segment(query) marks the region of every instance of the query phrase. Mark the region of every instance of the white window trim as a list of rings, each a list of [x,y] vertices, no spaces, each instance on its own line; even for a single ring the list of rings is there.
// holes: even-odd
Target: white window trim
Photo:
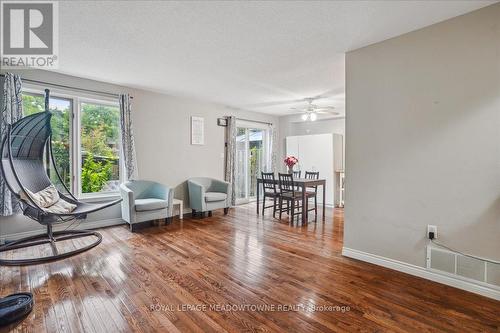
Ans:
[[[75,197],[85,202],[96,202],[104,200],[118,198],[120,195],[119,191],[113,191],[93,193],[82,193],[81,180],[81,149],[81,103],[85,103],[119,107],[119,100],[97,95],[83,94],[79,94],[75,91],[55,89],[51,88],[51,97],[70,100],[72,107],[70,111],[71,126],[70,127],[70,166],[72,178],[70,184],[70,189]],[[32,84],[24,84],[22,91],[24,93],[45,96],[44,87]],[[119,165],[120,183],[125,182],[125,169],[123,157],[123,152],[120,146]],[[121,142],[121,131],[119,131],[119,142]]]

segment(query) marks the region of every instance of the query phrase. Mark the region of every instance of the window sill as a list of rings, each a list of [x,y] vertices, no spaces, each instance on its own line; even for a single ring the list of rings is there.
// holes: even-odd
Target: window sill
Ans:
[[[97,203],[106,201],[115,200],[121,198],[120,193],[116,192],[117,193],[111,193],[99,194],[84,196],[79,198],[80,201],[88,203]]]

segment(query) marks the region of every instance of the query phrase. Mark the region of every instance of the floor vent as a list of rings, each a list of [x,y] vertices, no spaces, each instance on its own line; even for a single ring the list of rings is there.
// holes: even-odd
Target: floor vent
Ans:
[[[472,282],[478,283],[494,289],[500,290],[500,264],[489,263],[489,262],[483,260],[471,258],[448,250],[439,248],[435,246],[429,245],[427,248],[427,269],[453,276]]]

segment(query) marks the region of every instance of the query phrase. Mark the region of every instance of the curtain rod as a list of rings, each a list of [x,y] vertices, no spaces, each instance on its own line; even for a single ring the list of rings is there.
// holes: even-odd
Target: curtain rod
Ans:
[[[241,118],[236,117],[237,120],[246,121],[251,122],[264,124],[269,125],[273,125],[273,123],[262,121],[253,120]]]
[[[119,94],[113,93],[94,90],[70,86],[58,84],[47,82],[29,79],[25,79],[21,77],[21,80],[25,82],[51,86],[59,88],[67,89],[85,92],[103,95],[108,96],[119,97]],[[0,74],[1,77],[5,77],[5,74]],[[133,99],[133,96],[130,96],[131,99]]]

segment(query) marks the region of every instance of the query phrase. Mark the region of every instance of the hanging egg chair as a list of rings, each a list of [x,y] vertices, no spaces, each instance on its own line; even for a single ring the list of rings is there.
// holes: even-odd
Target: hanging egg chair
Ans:
[[[11,259],[0,258],[0,265],[25,265],[36,264],[68,257],[88,250],[98,245],[103,238],[98,232],[89,230],[73,230],[53,231],[54,225],[75,220],[85,220],[89,214],[120,203],[121,199],[96,204],[86,203],[78,200],[66,186],[57,169],[52,150],[52,135],[51,120],[52,114],[49,110],[49,90],[45,89],[45,111],[25,117],[8,127],[8,131],[1,147],[1,170],[7,186],[18,201],[23,214],[46,227],[47,232],[41,235],[28,237],[8,243],[0,247],[0,253],[28,247],[49,244],[52,250],[52,255],[33,258]],[[57,177],[64,188],[64,193],[57,190],[60,200],[73,205],[74,209],[69,212],[54,212],[49,208],[41,207],[32,195],[54,185],[47,174],[49,167],[47,163],[51,163]],[[90,237],[92,242],[66,252],[61,252],[57,247],[57,242],[84,237]]]

